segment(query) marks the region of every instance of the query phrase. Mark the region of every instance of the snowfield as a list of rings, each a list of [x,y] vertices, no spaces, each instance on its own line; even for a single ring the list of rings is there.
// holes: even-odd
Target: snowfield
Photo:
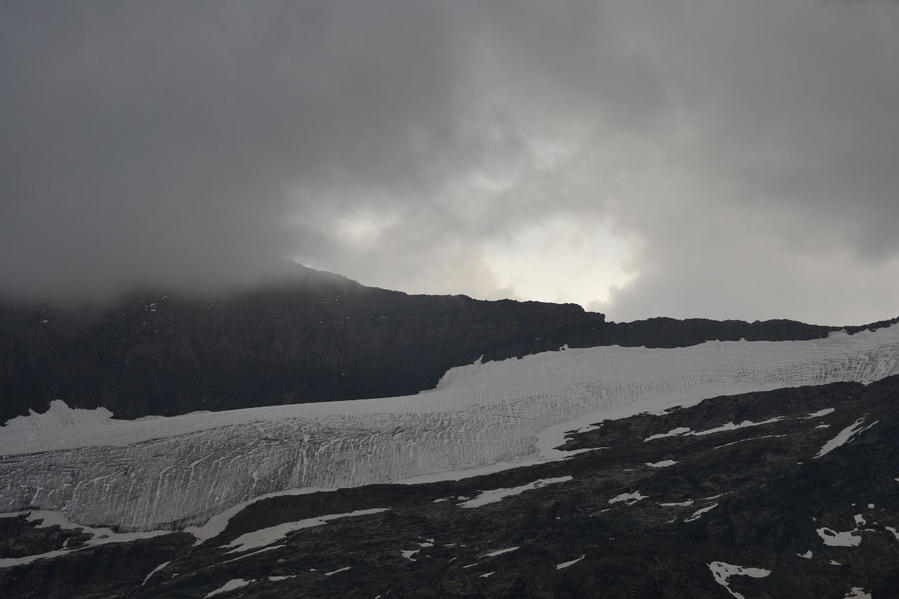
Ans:
[[[107,410],[73,410],[56,401],[47,413],[12,419],[0,429],[0,512],[13,512],[29,507],[60,511],[78,523],[146,530],[201,524],[230,507],[268,493],[310,487],[331,488],[397,481],[487,467],[500,463],[512,466],[571,455],[557,449],[566,433],[606,418],[621,418],[645,411],[658,412],[677,405],[692,405],[713,396],[840,381],[871,382],[899,372],[899,325],[854,335],[835,333],[822,340],[779,342],[709,342],[687,348],[663,349],[604,347],[561,351],[450,369],[433,390],[410,396],[365,400],[281,406],[123,421],[114,419]]]

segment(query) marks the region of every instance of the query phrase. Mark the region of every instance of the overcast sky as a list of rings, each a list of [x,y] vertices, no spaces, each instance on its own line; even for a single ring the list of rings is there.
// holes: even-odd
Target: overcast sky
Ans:
[[[338,0],[271,2],[27,2],[2,2],[0,21],[0,292],[55,299],[101,297],[141,282],[211,286],[262,277],[274,255],[343,274],[366,284],[415,292],[575,302],[620,321],[657,315],[755,319],[784,317],[829,324],[860,323],[899,315],[899,3],[885,0],[731,1]]]

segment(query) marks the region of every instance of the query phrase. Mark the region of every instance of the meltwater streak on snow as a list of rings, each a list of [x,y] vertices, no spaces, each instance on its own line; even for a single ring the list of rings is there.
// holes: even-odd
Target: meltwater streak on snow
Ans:
[[[119,525],[125,529],[173,528],[205,522],[210,516],[256,496],[300,487],[342,487],[402,480],[418,476],[572,455],[553,449],[563,443],[565,433],[602,420],[695,403],[712,396],[849,380],[867,383],[899,372],[899,325],[849,336],[842,332],[820,340],[780,342],[710,342],[686,348],[666,349],[603,347],[553,352],[450,369],[433,391],[404,397],[280,406],[121,422],[97,413],[87,424],[66,425],[64,413],[48,419],[29,417],[11,420],[0,433],[0,513],[33,506],[66,512],[73,520],[89,524]]]

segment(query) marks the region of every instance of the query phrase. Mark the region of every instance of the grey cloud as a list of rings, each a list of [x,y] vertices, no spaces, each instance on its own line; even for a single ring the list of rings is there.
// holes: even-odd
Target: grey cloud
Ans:
[[[628,318],[658,313],[754,318],[785,316],[831,322],[862,322],[894,314],[899,296],[899,244],[894,233],[899,217],[899,160],[895,151],[899,132],[894,106],[899,105],[899,37],[899,10],[882,4],[818,6],[800,3],[778,3],[764,6],[709,6],[672,24],[685,35],[668,38],[652,34],[644,38],[662,73],[677,79],[667,82],[695,136],[680,152],[678,170],[699,183],[691,188],[701,197],[685,203],[688,222],[654,218],[660,203],[648,203],[645,213],[625,217],[651,241],[639,261],[643,274],[630,289],[619,290],[609,312]]]
[[[491,268],[485,248],[561,214],[573,222],[604,222],[634,249],[628,259],[637,279],[600,306],[616,318],[659,314],[752,317],[819,315],[824,322],[886,316],[899,299],[897,257],[899,106],[899,13],[894,2],[662,3],[568,1],[390,2],[4,3],[0,20],[0,70],[4,102],[0,148],[0,288],[8,293],[55,298],[104,295],[141,281],[205,286],[259,278],[268,256],[291,257],[377,285],[493,297],[517,293]],[[811,305],[823,293],[840,305],[826,309]],[[843,281],[863,288],[853,297],[841,292]]]
[[[320,188],[342,185],[420,188],[431,164],[440,163],[442,130],[452,129],[456,51],[439,10],[421,11],[409,5],[324,2],[259,6],[217,3],[183,5],[27,4],[7,6],[1,56],[6,106],[3,114],[2,179],[7,183],[0,215],[3,224],[0,267],[5,285],[14,291],[72,293],[132,283],[131,276],[155,278],[211,272],[213,280],[230,273],[234,256],[285,254],[293,244],[293,233],[287,226],[291,187]]]

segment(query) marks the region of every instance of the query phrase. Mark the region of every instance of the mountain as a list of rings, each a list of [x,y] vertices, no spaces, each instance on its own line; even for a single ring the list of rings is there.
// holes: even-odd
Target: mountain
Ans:
[[[76,408],[106,407],[119,418],[182,414],[198,410],[225,410],[249,407],[403,395],[432,388],[448,369],[479,360],[498,360],[568,347],[612,345],[659,347],[689,346],[708,340],[776,340],[821,338],[836,328],[782,320],[759,322],[657,319],[625,323],[607,322],[602,314],[585,312],[577,305],[509,301],[478,301],[465,296],[414,295],[364,286],[346,278],[298,266],[290,277],[266,286],[205,295],[156,290],[129,293],[110,305],[77,309],[6,302],[0,306],[0,423],[33,410],[41,413],[57,398]]]

